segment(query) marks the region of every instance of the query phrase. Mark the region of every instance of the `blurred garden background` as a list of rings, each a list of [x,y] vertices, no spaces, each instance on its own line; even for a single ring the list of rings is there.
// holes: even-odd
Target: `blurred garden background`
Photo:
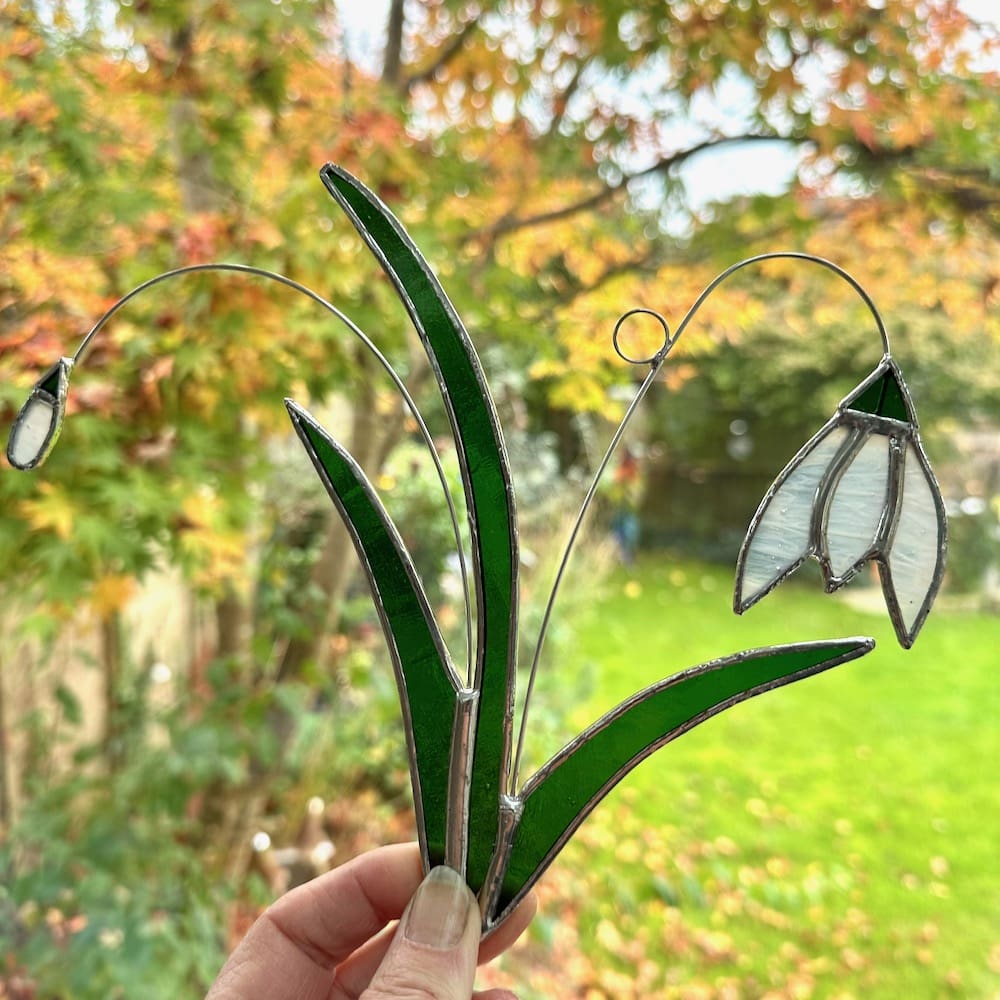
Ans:
[[[0,0],[0,415],[8,426],[33,384],[121,294],[164,269],[222,259],[273,269],[311,287],[350,314],[399,370],[426,416],[462,503],[442,402],[397,297],[317,179],[326,160],[346,166],[390,204],[433,263],[482,357],[507,438],[519,504],[524,581],[521,662],[528,665],[562,544],[588,483],[641,375],[610,347],[616,318],[637,305],[660,310],[674,327],[713,275],[752,253],[795,249],[832,259],[862,281],[882,311],[948,506],[951,544],[943,594],[912,651],[897,648],[874,576],[829,599],[809,566],[741,619],[731,615],[732,566],[748,521],[775,474],[882,356],[872,318],[854,291],[826,269],[786,260],[743,271],[715,292],[672,355],[611,470],[567,576],[544,651],[526,750],[528,773],[578,730],[639,687],[704,660],[776,642],[873,634],[879,647],[865,659],[732,709],[646,761],[594,814],[540,884],[541,912],[526,940],[480,977],[534,998],[1000,997],[1000,744],[995,664],[1000,641],[1000,114],[998,13],[990,0],[600,0],[395,0],[362,4],[296,0]],[[241,274],[184,276],[138,297],[110,323],[73,379],[62,442],[37,473],[0,472],[0,999],[201,998],[231,945],[274,894],[372,846],[414,836],[402,732],[390,665],[353,549],[287,421],[285,395],[312,409],[363,464],[402,531],[461,663],[464,613],[444,500],[401,397],[371,358],[334,318],[289,290]],[[638,520],[637,552],[624,564],[611,536],[623,509]]]

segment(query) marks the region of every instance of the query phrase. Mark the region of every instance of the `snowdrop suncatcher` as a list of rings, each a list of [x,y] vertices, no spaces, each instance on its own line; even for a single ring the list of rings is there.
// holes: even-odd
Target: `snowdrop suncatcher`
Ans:
[[[899,370],[887,351],[876,369],[839,404],[836,414],[793,458],[770,488],[752,520],[738,560],[734,608],[739,614],[760,600],[811,556],[820,562],[828,593],[841,588],[870,560],[877,564],[885,600],[900,644],[910,648],[929,611],[943,576],[947,526],[942,498],[919,438],[913,404]]]
[[[368,579],[392,660],[406,733],[417,829],[425,867],[445,863],[460,871],[479,896],[484,933],[499,928],[603,796],[636,765],[665,744],[742,700],[863,656],[875,646],[869,637],[811,640],[732,653],[676,673],[636,693],[575,737],[535,773],[522,782],[520,767],[531,694],[559,587],[585,515],[624,431],[688,325],[710,293],[733,272],[766,259],[793,258],[825,267],[850,283],[869,306],[882,339],[883,357],[876,369],[841,404],[832,420],[798,453],[767,494],[751,524],[738,561],[735,606],[742,613],[811,556],[821,562],[829,591],[839,588],[869,560],[878,564],[890,613],[901,642],[909,646],[926,617],[942,577],[945,540],[944,507],[919,440],[912,402],[889,350],[884,325],[869,297],[853,278],[833,263],[799,253],[776,253],[741,261],[720,274],[704,290],[672,334],[665,319],[648,308],[624,314],[614,331],[613,346],[624,360],[648,369],[586,492],[560,562],[536,638],[516,740],[514,688],[518,642],[519,560],[515,493],[498,416],[473,342],[429,265],[387,205],[340,166],[326,165],[321,179],[391,281],[429,359],[456,446],[461,471],[470,546],[470,582],[457,515],[433,440],[403,381],[369,338],[339,308],[289,278],[248,265],[203,263],[155,276],[116,302],[93,326],[72,358],[64,358],[38,382],[12,428],[7,457],[16,468],[33,469],[49,454],[64,412],[68,374],[105,323],[133,297],[154,284],[196,271],[227,270],[275,280],[300,291],[343,323],[387,371],[410,409],[434,463],[446,498],[463,578],[466,612],[464,663],[448,646],[403,539],[370,481],[349,452],[300,405],[286,400],[293,426],[349,530]],[[619,330],[637,312],[653,315],[663,327],[663,345],[647,358],[628,358],[619,345]]]

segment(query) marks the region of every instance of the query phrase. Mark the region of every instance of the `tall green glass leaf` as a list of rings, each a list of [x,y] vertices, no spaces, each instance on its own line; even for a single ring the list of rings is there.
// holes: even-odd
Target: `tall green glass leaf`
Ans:
[[[475,682],[480,694],[469,803],[469,831],[467,881],[475,891],[484,882],[495,844],[498,804],[510,763],[517,614],[517,548],[513,491],[500,426],[477,354],[455,310],[433,272],[397,219],[376,195],[343,169],[329,163],[321,171],[321,178],[390,277],[410,315],[434,371],[446,407],[459,454],[469,518],[478,619]]]
[[[658,748],[707,719],[748,698],[862,656],[875,647],[872,639],[854,638],[828,642],[814,642],[748,651],[697,666],[650,686],[614,708],[558,753],[527,782],[521,796],[523,809],[514,835],[498,908],[497,923],[523,897],[590,812],[620,779]]]
[[[450,752],[450,726],[454,714],[458,681],[425,595],[402,539],[364,474],[352,457],[320,427],[306,411],[290,401],[286,403],[293,425],[348,528],[367,575],[390,650],[409,744],[417,824],[425,864],[432,866],[442,863],[445,854]]]

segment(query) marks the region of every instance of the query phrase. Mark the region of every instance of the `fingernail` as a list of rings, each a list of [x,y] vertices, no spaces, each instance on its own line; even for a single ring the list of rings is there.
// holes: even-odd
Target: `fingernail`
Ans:
[[[418,889],[411,902],[403,921],[403,934],[411,942],[443,949],[451,949],[458,945],[465,931],[472,898],[461,877],[453,869],[441,865],[430,872]]]

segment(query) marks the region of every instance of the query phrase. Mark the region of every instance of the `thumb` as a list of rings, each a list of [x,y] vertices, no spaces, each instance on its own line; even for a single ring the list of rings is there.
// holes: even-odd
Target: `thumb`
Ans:
[[[366,1000],[389,1000],[418,997],[428,1000],[469,1000],[472,994],[480,935],[480,915],[476,899],[459,874],[449,867],[442,866],[432,870],[415,893],[402,917],[392,944],[362,997]]]

